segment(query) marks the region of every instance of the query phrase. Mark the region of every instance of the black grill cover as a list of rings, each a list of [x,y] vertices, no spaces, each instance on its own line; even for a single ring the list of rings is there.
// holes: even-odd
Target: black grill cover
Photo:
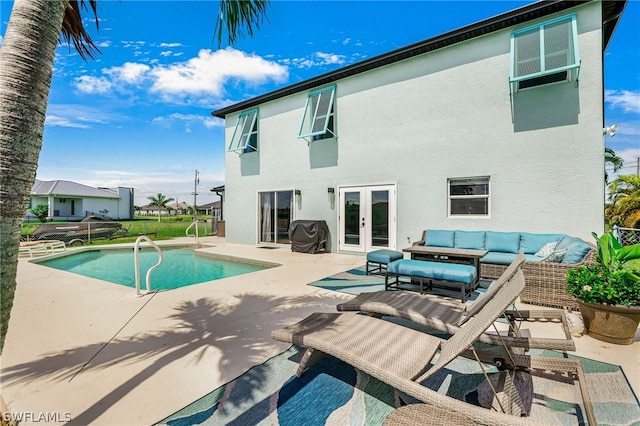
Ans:
[[[298,252],[314,254],[325,251],[325,245],[329,231],[325,220],[296,220],[291,223],[289,228],[288,235],[291,242],[291,248],[292,252]]]

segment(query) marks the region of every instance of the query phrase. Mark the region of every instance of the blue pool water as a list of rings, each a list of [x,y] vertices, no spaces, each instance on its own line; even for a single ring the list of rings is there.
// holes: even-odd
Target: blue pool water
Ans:
[[[265,269],[268,266],[260,266],[253,264],[217,259],[209,256],[196,254],[195,250],[187,249],[163,249],[163,263],[151,273],[151,290],[166,290],[229,277]],[[41,262],[40,264],[46,266],[135,288],[135,273],[133,249],[127,250],[99,250],[82,252]],[[148,269],[158,262],[158,254],[153,248],[144,248],[140,253],[140,284],[142,289],[146,288],[146,274]]]

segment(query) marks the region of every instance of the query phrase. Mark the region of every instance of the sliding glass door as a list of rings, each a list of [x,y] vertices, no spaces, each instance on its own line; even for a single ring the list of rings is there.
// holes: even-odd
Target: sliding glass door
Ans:
[[[293,191],[274,191],[272,192],[263,192],[259,193],[259,227],[258,231],[259,237],[259,243],[270,243],[289,244],[288,230],[292,220],[293,206]]]

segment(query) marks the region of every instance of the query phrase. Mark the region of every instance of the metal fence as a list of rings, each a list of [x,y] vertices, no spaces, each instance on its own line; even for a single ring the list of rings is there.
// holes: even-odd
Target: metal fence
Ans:
[[[37,241],[52,240],[63,241],[69,245],[78,244],[84,244],[96,239],[110,239],[121,233],[127,234],[119,222],[102,221],[94,222],[81,222],[53,223],[41,224],[30,234],[24,237],[29,241]]]
[[[615,225],[613,229],[617,238],[621,245],[625,246],[637,244],[640,244],[640,229],[630,228],[622,228]]]

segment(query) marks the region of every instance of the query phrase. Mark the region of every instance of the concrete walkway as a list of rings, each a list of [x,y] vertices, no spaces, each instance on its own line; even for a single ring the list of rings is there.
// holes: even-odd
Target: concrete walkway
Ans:
[[[226,279],[138,297],[132,289],[30,263],[28,258],[19,260],[18,286],[8,334],[1,360],[2,396],[12,412],[41,420],[44,415],[54,423],[112,425],[148,425],[158,421],[289,347],[271,339],[271,331],[292,323],[315,311],[335,311],[335,304],[353,297],[347,294],[323,290],[305,284],[365,264],[362,256],[329,253],[314,255],[294,253],[285,248],[269,249],[230,244],[216,237],[206,237],[201,242],[212,245],[205,250],[220,254],[278,263],[278,267]],[[577,355],[622,365],[637,394],[640,389],[640,332],[632,346],[619,346],[602,343],[587,336],[576,339]],[[554,325],[544,324],[532,334],[547,333]]]

